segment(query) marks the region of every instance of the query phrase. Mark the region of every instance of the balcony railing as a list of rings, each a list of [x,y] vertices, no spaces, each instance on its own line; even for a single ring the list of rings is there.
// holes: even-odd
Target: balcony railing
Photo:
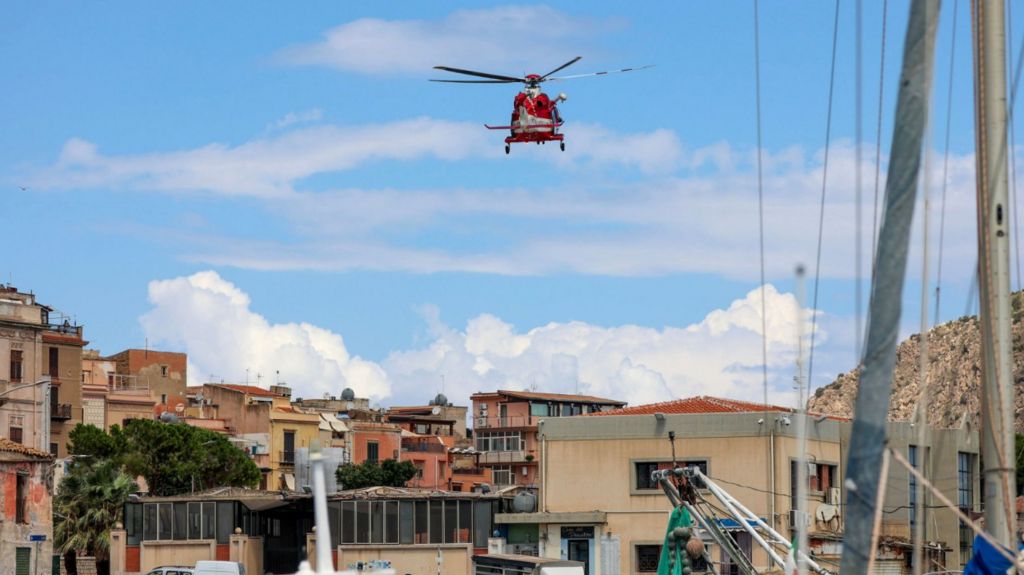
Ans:
[[[508,416],[479,416],[474,418],[474,429],[491,428],[503,428],[532,427],[537,425],[541,417],[525,415],[512,415]]]
[[[535,455],[532,451],[520,450],[515,451],[497,451],[481,452],[479,455],[479,462],[488,464],[503,463],[526,463],[531,461],[535,461]]]
[[[280,452],[280,456],[279,460],[281,465],[294,465],[295,461],[295,450],[284,450]]]
[[[440,443],[433,442],[413,441],[402,441],[402,451],[413,452],[436,453],[447,453],[447,446]]]
[[[473,467],[475,468],[456,468],[452,469],[453,475],[469,475],[482,476],[485,472],[484,468]]]
[[[67,420],[71,419],[72,409],[72,404],[51,404],[50,411],[51,419],[60,420]]]

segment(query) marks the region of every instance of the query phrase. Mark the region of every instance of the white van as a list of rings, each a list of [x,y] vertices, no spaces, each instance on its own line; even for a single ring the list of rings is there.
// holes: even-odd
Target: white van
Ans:
[[[229,561],[200,560],[196,562],[195,568],[193,570],[193,575],[246,575],[245,567],[241,563]]]

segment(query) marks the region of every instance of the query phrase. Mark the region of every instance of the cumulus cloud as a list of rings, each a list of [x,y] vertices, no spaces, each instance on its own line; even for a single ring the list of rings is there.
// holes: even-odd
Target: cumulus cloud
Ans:
[[[553,392],[572,393],[577,392],[624,399],[636,404],[702,394],[757,400],[762,399],[761,291],[756,288],[724,309],[711,311],[701,322],[681,327],[654,328],[632,325],[602,327],[582,322],[552,323],[523,332],[499,318],[485,314],[469,320],[463,331],[438,324],[432,312],[430,318],[432,342],[420,349],[393,352],[382,364],[399,396],[421,396],[423,381],[435,381],[444,374],[448,396],[463,399],[477,391],[497,389],[538,389]],[[771,400],[792,403],[793,395],[789,383],[794,371],[798,310],[796,299],[767,284],[765,291],[768,332],[768,359],[771,381]],[[829,336],[820,328],[816,342],[823,344]],[[805,331],[809,331],[808,314],[804,313]]]
[[[488,9],[460,10],[438,20],[388,20],[373,18],[360,19],[327,30],[319,41],[284,49],[278,56],[281,61],[294,65],[321,66],[367,74],[427,74],[437,64],[515,75],[528,68],[542,74],[548,70],[533,70],[538,65],[557,66],[575,56],[583,41],[612,24],[571,16],[547,6],[503,6]]]
[[[412,349],[395,351],[379,363],[350,354],[341,334],[306,323],[272,323],[257,312],[248,294],[210,270],[185,277],[150,282],[149,297],[153,308],[140,319],[151,342],[189,353],[191,383],[203,382],[212,376],[230,381],[243,380],[246,369],[252,383],[261,372],[266,383],[277,370],[299,396],[317,396],[350,386],[362,395],[388,403],[423,403],[443,375],[448,396],[463,405],[471,394],[481,390],[534,388],[552,392],[583,393],[622,399],[638,404],[700,394],[755,400],[762,399],[761,289],[754,289],[724,309],[711,310],[702,321],[687,326],[656,328],[633,325],[602,327],[583,322],[551,323],[522,332],[499,317],[484,313],[469,320],[461,330],[441,323],[437,309],[428,305],[421,310],[429,332],[428,344]],[[795,359],[798,307],[794,296],[765,285],[768,360],[772,401],[792,404],[793,394],[789,384]],[[830,338],[819,321],[818,346]],[[809,312],[803,312],[804,331],[809,331]]]
[[[276,371],[282,373],[282,379],[295,384],[297,391],[314,396],[327,392],[337,393],[346,386],[351,386],[364,396],[378,398],[392,394],[388,378],[378,364],[350,355],[341,335],[307,323],[271,323],[250,308],[251,302],[247,294],[212,271],[203,271],[187,277],[154,281],[149,284],[149,300],[154,308],[139,319],[150,341],[174,349],[181,349],[189,355],[190,383],[201,383],[215,376],[231,382],[243,381],[247,369],[250,382],[257,382],[257,374],[262,374],[264,382],[272,381]]]

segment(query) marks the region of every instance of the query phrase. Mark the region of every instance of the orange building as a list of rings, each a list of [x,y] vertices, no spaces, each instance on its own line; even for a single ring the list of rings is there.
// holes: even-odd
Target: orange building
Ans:
[[[491,470],[494,483],[499,486],[518,485],[535,485],[539,483],[538,464],[539,455],[537,431],[539,422],[546,418],[573,416],[619,408],[627,404],[621,401],[584,395],[499,390],[494,392],[472,394],[475,450],[479,452],[479,465]]]

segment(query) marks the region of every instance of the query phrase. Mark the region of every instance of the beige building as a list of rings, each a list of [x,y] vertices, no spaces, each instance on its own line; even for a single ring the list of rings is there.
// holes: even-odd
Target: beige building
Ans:
[[[541,487],[537,512],[498,514],[496,523],[504,525],[508,543],[524,553],[532,550],[543,556],[585,561],[590,575],[642,574],[655,571],[671,504],[649,475],[653,470],[671,467],[670,431],[675,433],[676,460],[683,465],[696,466],[786,537],[791,537],[795,516],[791,512],[798,452],[792,413],[788,409],[706,397],[699,397],[588,416],[546,419],[538,423]],[[824,567],[836,570],[843,527],[842,483],[851,422],[812,416],[809,421],[806,457],[809,461],[808,504],[811,547]],[[924,449],[928,475],[947,496],[976,507],[979,501],[978,436],[969,430],[931,430]],[[898,572],[909,567],[905,552],[910,540],[911,506],[909,472],[893,464],[887,482],[881,560]],[[936,555],[951,569],[960,569],[962,545],[970,546],[951,511],[928,508],[926,541],[940,541],[946,551]],[[738,524],[722,521],[721,526],[731,533],[759,571],[769,568],[769,558]],[[907,423],[890,424],[890,446],[904,454],[920,449],[909,444],[915,434]],[[728,573],[730,560],[710,542],[709,555]],[[699,493],[713,500],[707,489]]]
[[[0,286],[0,395],[0,435],[21,444],[33,446],[61,457],[66,455],[67,433],[82,420],[81,368],[82,347],[87,343],[83,338],[83,327],[72,323],[70,318],[50,307],[37,302],[34,294],[21,292],[11,286]]]

